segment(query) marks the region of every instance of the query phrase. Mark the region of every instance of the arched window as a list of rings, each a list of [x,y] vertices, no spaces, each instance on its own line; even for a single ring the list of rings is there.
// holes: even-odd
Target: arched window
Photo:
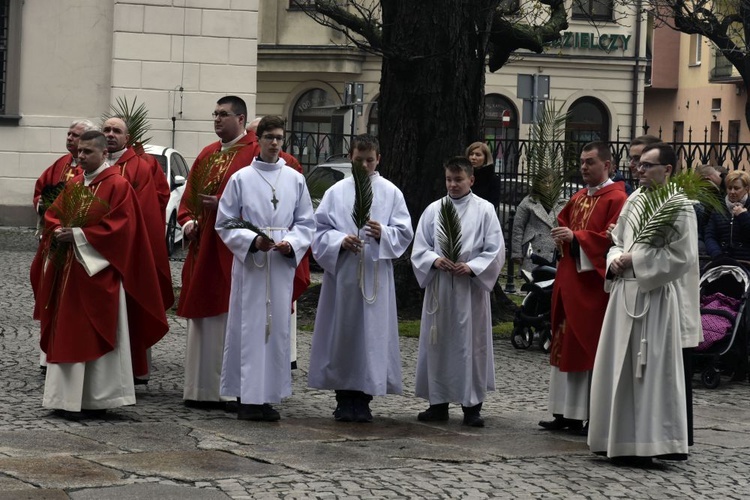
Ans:
[[[292,114],[291,135],[288,151],[299,159],[306,172],[311,167],[323,161],[328,157],[335,153],[332,138],[332,115],[338,103],[325,89],[316,88],[307,91],[300,96],[293,108]]]
[[[566,123],[566,135],[568,140],[580,143],[586,143],[594,141],[609,141],[610,135],[610,122],[609,113],[605,105],[600,101],[592,97],[584,97],[577,100],[570,106],[568,119]]]
[[[518,114],[516,109],[509,99],[499,94],[487,94],[484,101],[484,140],[492,151],[495,159],[495,169],[501,173],[515,173],[515,160],[517,156],[518,120]]]

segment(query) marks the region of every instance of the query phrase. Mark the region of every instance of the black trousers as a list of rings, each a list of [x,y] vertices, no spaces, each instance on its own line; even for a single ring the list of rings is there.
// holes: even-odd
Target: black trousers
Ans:
[[[686,400],[687,418],[688,434],[688,445],[693,447],[693,406],[692,387],[693,371],[692,362],[693,348],[684,348],[682,350],[684,369]]]

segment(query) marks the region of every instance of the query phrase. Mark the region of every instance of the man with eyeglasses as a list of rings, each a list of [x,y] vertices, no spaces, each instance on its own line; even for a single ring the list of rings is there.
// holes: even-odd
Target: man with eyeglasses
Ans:
[[[607,255],[607,278],[604,286],[610,295],[595,363],[591,391],[591,417],[588,443],[592,451],[627,465],[647,465],[655,458],[670,460],[686,460],[691,439],[692,411],[684,367],[684,350],[697,346],[702,337],[699,295],[699,269],[696,219],[691,200],[681,194],[672,199],[674,227],[664,227],[666,234],[649,243],[635,242],[636,230],[655,217],[643,215],[645,197],[650,196],[649,192],[667,183],[675,168],[676,156],[672,147],[662,142],[644,147],[638,164],[640,188],[629,198],[613,231],[614,244]]]
[[[639,174],[637,166],[640,161],[641,155],[644,148],[649,145],[661,142],[659,138],[649,135],[643,135],[633,139],[630,143],[629,148],[629,166],[632,182],[632,187],[636,190],[639,186],[638,180],[639,178]],[[632,188],[631,191],[627,193],[632,195]]]
[[[315,230],[312,204],[303,175],[288,167],[279,156],[285,138],[282,117],[266,115],[258,126],[260,153],[249,166],[232,175],[220,200],[216,220],[216,231],[233,255],[231,289],[221,380],[221,395],[240,398],[237,419],[271,422],[280,420],[280,413],[271,406],[291,395],[290,346],[290,308],[295,270],[309,247]],[[225,224],[235,222],[239,219],[252,226],[239,228],[226,228]]]
[[[205,147],[197,157],[190,171],[178,213],[178,221],[182,227],[185,238],[190,242],[182,273],[182,287],[179,299],[177,315],[187,318],[187,338],[184,391],[183,396],[186,406],[201,408],[223,408],[230,412],[237,409],[233,398],[220,396],[220,383],[231,278],[232,255],[214,229],[218,204],[229,179],[233,174],[251,163],[256,153],[256,142],[245,131],[247,108],[244,100],[236,96],[225,96],[218,100],[212,114],[214,130],[219,140]],[[204,186],[196,186],[196,176],[204,182]],[[203,205],[197,214],[191,206]]]
[[[589,399],[590,380],[602,322],[608,298],[603,289],[605,258],[611,243],[607,235],[607,227],[616,221],[627,197],[622,183],[615,183],[609,177],[611,155],[609,144],[602,142],[593,142],[584,146],[580,158],[580,172],[587,187],[574,194],[558,216],[558,227],[552,228],[551,235],[561,253],[553,290],[551,312],[552,343],[550,349],[550,376],[549,409],[555,419],[538,423],[546,430],[564,430],[585,435],[588,429]]]

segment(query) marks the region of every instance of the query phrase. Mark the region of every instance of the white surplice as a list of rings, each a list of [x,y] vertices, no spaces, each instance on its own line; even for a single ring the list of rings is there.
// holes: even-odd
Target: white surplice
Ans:
[[[73,363],[47,363],[43,403],[43,407],[76,412],[85,409],[90,410],[109,409],[136,403],[132,366],[125,291],[120,282],[119,291],[116,343],[113,350],[92,361]],[[109,262],[87,241],[82,229],[73,227],[75,257],[84,268],[89,276],[93,276],[109,266]],[[97,174],[110,165],[105,165],[93,173]]]
[[[227,313],[215,316],[187,319],[187,336],[185,360],[185,376],[183,396],[185,400],[218,402],[232,400],[232,398],[220,396],[221,369],[223,360],[224,344],[224,338],[227,322]]]
[[[591,450],[611,457],[624,456],[654,457],[659,455],[688,453],[687,426],[682,348],[697,345],[702,336],[699,307],[699,273],[696,217],[690,204],[683,198],[685,208],[676,221],[676,230],[667,244],[662,246],[633,245],[633,231],[626,219],[635,207],[633,201],[642,193],[636,192],[629,199],[613,232],[614,244],[608,253],[607,268],[622,253],[631,251],[633,266],[622,278],[605,281],[605,288],[611,293],[594,365],[591,393],[591,410],[588,439]]]
[[[290,309],[295,269],[309,247],[314,231],[313,210],[304,177],[293,169],[286,168],[283,160],[270,164],[255,159],[249,167],[239,170],[229,180],[218,207],[216,230],[233,255],[232,280],[221,379],[221,396],[240,397],[244,404],[276,403],[291,395],[290,346]],[[293,247],[294,256],[285,256],[277,251],[249,251],[258,233],[248,229],[222,229],[221,224],[233,217],[248,220],[276,242],[286,241]],[[275,209],[271,199],[278,200]]]
[[[451,199],[461,220],[461,238],[462,250],[459,262],[467,263],[475,276],[456,277],[433,268],[433,264],[442,254],[438,241],[438,215],[444,198],[432,203],[421,216],[417,229],[411,258],[413,268],[419,284],[425,291],[421,322],[416,379],[416,395],[429,401],[431,405],[454,402],[467,407],[474,406],[484,401],[487,391],[495,390],[495,374],[492,339],[492,323],[489,294],[496,282],[505,260],[505,246],[501,228],[492,204],[470,193],[459,199]]]
[[[401,190],[376,172],[371,176],[373,196],[370,219],[381,223],[381,237],[379,241],[364,235],[364,228],[360,236],[364,241],[364,286],[361,290],[359,278],[360,255],[341,249],[343,239],[350,234],[358,234],[351,216],[355,197],[353,179],[349,178],[338,182],[326,192],[316,211],[316,235],[312,246],[313,256],[324,272],[312,343],[308,381],[310,387],[324,389],[361,391],[370,395],[401,394],[402,381],[397,312],[392,260],[402,255],[406,250],[413,236],[410,216]]]

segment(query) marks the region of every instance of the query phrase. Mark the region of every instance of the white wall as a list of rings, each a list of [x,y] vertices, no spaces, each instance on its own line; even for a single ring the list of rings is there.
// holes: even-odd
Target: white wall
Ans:
[[[69,122],[77,118],[88,118],[97,122],[120,95],[146,103],[151,121],[153,144],[172,145],[172,117],[175,116],[175,145],[190,161],[202,147],[216,139],[210,117],[217,99],[228,94],[240,95],[247,101],[250,115],[255,114],[258,22],[258,0],[24,0],[22,14],[22,24],[19,125],[0,125],[0,225],[30,225],[35,223],[31,200],[35,180],[56,158],[65,153],[65,136]]]

